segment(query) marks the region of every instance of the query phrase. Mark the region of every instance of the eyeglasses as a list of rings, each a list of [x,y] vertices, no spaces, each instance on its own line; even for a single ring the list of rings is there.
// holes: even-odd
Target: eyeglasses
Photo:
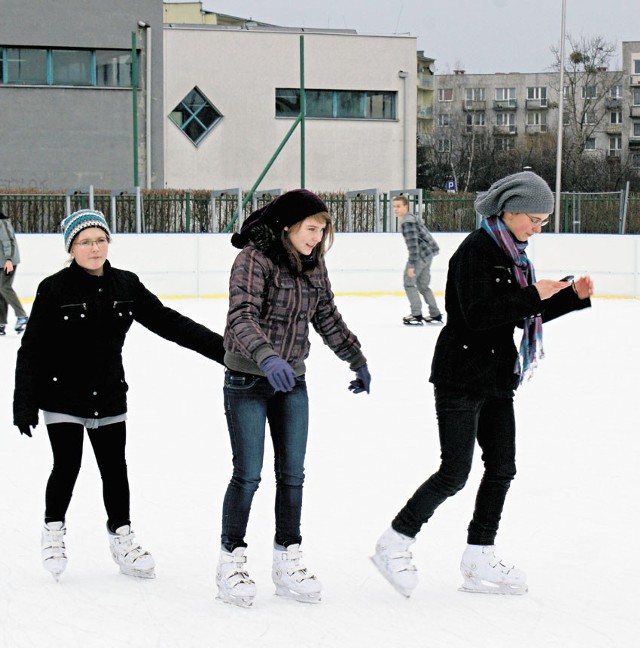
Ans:
[[[89,239],[84,239],[73,244],[84,249],[90,249],[94,244],[99,247],[103,247],[109,243],[109,239],[105,237],[101,237],[93,240]]]
[[[549,217],[543,219],[536,217],[532,217],[530,214],[526,213],[526,215],[534,225],[538,225],[538,226],[542,227],[546,226],[549,222]]]

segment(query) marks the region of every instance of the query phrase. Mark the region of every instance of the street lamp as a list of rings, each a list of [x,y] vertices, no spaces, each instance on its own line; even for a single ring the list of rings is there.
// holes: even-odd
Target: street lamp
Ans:
[[[563,120],[564,96],[564,65],[565,29],[566,7],[566,0],[562,0],[561,32],[560,49],[559,55],[560,57],[560,87],[559,89],[557,143],[556,177],[555,198],[555,233],[559,232],[561,200],[561,180],[562,158]]]

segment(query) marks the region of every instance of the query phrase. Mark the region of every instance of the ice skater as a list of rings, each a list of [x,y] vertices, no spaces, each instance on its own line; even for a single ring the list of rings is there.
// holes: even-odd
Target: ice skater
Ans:
[[[496,181],[487,192],[478,196],[474,207],[483,218],[481,227],[466,237],[450,260],[445,295],[447,322],[439,335],[433,357],[430,380],[433,384],[441,450],[440,468],[417,489],[377,542],[373,561],[383,575],[399,592],[408,597],[419,582],[410,549],[418,533],[440,504],[463,488],[469,475],[476,439],[482,451],[484,474],[480,484],[461,562],[464,591],[515,594],[523,594],[527,589],[525,572],[497,557],[494,544],[506,495],[515,473],[515,426],[513,402],[514,390],[530,375],[542,353],[542,324],[569,312],[589,307],[594,285],[587,275],[575,281],[536,280],[533,266],[526,254],[527,241],[545,226],[553,209],[553,194],[543,179],[531,172],[521,172]],[[515,325],[524,328],[519,353],[514,343]]]
[[[403,283],[410,305],[411,313],[403,318],[403,323],[407,325],[421,325],[425,322],[432,324],[443,324],[442,315],[430,286],[431,278],[431,267],[433,259],[439,252],[439,246],[422,221],[409,211],[409,202],[406,196],[399,195],[394,197],[392,202],[394,214],[401,222],[401,229],[408,252],[408,258],[403,276]],[[429,314],[425,319],[422,314],[421,295],[427,306]]]
[[[122,359],[122,348],[129,329],[134,320],[160,336],[221,363],[224,355],[222,336],[167,307],[143,285],[135,274],[112,267],[107,259],[111,233],[102,212],[89,209],[75,212],[63,220],[64,245],[72,260],[69,266],[40,282],[17,358],[14,399],[14,423],[24,435],[31,437],[31,429],[38,425],[38,411],[42,410],[53,453],[53,468],[46,487],[44,525],[41,536],[43,566],[58,579],[67,566],[65,542],[66,516],[81,463],[85,427],[101,474],[109,544],[112,557],[123,574],[147,578],[155,577],[155,560],[135,539],[130,520],[130,496],[125,453],[126,433],[127,389]]]
[[[313,325],[324,341],[356,374],[349,387],[354,393],[369,392],[371,377],[358,339],[347,327],[336,307],[323,256],[333,241],[333,229],[327,207],[320,197],[304,189],[287,192],[250,215],[239,232],[232,236],[233,245],[241,249],[231,269],[227,323],[224,336],[225,359],[224,403],[233,456],[233,473],[224,497],[220,555],[216,576],[218,599],[244,607],[252,606],[257,587],[247,571],[245,537],[253,498],[260,482],[264,455],[265,429],[268,421],[275,457],[276,491],[272,575],[277,594],[310,603],[319,602],[321,595],[321,582],[303,565],[300,527],[305,456],[308,430],[308,399],[305,378],[305,361],[309,352],[309,324]]]
[[[19,250],[14,230],[8,217],[0,211],[0,336],[6,334],[8,307],[11,306],[16,316],[15,331],[20,334],[26,326],[28,319],[27,313],[13,287],[16,272],[20,259]]]

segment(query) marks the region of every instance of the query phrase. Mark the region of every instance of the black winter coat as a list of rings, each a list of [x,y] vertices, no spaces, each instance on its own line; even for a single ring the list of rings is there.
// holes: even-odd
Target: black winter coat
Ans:
[[[523,325],[524,318],[541,314],[544,323],[572,311],[591,306],[590,299],[581,300],[571,288],[563,289],[548,300],[541,300],[535,286],[521,288],[513,271],[513,263],[485,230],[479,229],[468,235],[450,259],[445,294],[447,321],[438,338],[432,363],[430,381],[437,386],[455,387],[476,394],[509,397],[518,386],[519,376],[516,372],[518,351],[514,342],[514,327]]]
[[[156,296],[146,289],[134,273],[112,268],[107,260],[104,266],[104,275],[99,277],[87,273],[74,262],[67,268],[43,280],[39,286],[17,357],[14,399],[14,425],[37,425],[39,409],[87,418],[100,418],[123,414],[127,411],[126,393],[128,389],[122,361],[122,350],[126,334],[134,320],[160,336],[221,363],[224,355],[221,336],[162,304]]]

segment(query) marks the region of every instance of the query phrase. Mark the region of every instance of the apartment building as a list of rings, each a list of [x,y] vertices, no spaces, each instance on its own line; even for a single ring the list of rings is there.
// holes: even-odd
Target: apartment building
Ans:
[[[484,133],[494,136],[497,148],[507,150],[526,143],[531,137],[557,137],[560,99],[564,101],[563,119],[564,133],[570,133],[576,119],[585,139],[585,151],[599,151],[612,161],[627,160],[636,168],[640,168],[640,42],[623,42],[623,69],[618,71],[599,68],[588,75],[571,80],[573,85],[565,80],[563,91],[559,89],[559,72],[523,73],[468,74],[463,70],[455,70],[453,74],[436,76],[433,116],[434,120],[432,141],[440,152],[450,151],[459,136]]]

